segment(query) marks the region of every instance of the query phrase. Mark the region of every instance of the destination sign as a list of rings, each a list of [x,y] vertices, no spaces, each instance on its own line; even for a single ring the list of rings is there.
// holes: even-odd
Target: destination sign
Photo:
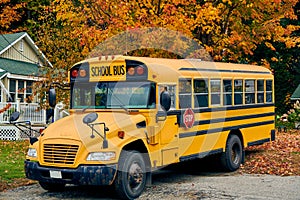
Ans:
[[[107,62],[91,63],[90,66],[90,81],[97,81],[95,82],[102,81],[110,81],[125,80],[126,78],[126,66],[125,62],[113,62],[109,61],[111,62]]]

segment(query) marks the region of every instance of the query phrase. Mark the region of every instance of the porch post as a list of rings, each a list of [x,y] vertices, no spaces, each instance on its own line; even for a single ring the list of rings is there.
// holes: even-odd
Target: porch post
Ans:
[[[20,112],[20,103],[21,99],[20,98],[16,98],[16,111]]]

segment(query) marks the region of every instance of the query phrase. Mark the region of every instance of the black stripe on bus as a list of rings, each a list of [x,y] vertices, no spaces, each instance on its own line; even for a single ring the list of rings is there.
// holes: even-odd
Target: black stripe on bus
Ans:
[[[259,140],[252,142],[248,142],[248,146],[261,145],[262,144],[270,141],[270,138],[266,138],[266,139]]]
[[[232,106],[228,106],[212,108],[196,108],[192,110],[194,111],[192,112],[197,113],[214,112],[234,110],[249,109],[256,108],[269,107],[273,107],[274,105],[274,103],[270,103],[266,104],[258,104],[244,105]],[[167,112],[167,115],[181,115],[185,110],[186,109],[182,109],[180,110],[171,110]],[[158,114],[161,115],[159,114],[163,115],[164,113],[163,111],[159,111]]]
[[[224,149],[221,148],[217,149],[205,152],[194,154],[186,156],[183,156],[179,158],[181,162],[182,161],[186,161],[195,159],[199,158],[203,158],[207,156],[213,155],[214,154],[218,154],[223,152],[223,150]]]
[[[271,74],[271,72],[259,71],[254,71],[238,70],[230,70],[214,69],[210,69],[194,68],[181,68],[178,70],[183,71],[191,71],[208,72],[219,72],[236,73],[245,73],[250,74],[248,73],[253,74]]]
[[[225,122],[233,121],[238,120],[250,119],[264,117],[271,116],[275,116],[275,113],[273,112],[269,112],[271,113],[256,114],[252,115],[238,116],[226,118],[219,118],[208,120],[202,120],[196,121],[195,120],[194,125],[202,125],[214,123]]]
[[[184,133],[180,133],[179,136],[179,138],[193,137],[196,136],[208,134],[216,133],[220,132],[233,130],[238,129],[248,128],[253,127],[266,125],[270,124],[274,124],[274,120],[270,120],[268,121],[259,122],[253,123],[240,125],[227,127],[224,127],[212,129],[197,131]]]

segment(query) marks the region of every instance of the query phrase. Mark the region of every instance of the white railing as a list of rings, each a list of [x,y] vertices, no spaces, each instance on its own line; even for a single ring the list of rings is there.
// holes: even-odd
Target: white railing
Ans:
[[[19,121],[29,121],[33,124],[46,124],[46,111],[41,109],[40,108],[39,104],[35,103],[21,103],[17,101],[17,102],[4,103],[0,103],[0,111],[2,111],[0,114],[0,123],[8,123],[12,113],[16,111],[20,111],[20,116]]]

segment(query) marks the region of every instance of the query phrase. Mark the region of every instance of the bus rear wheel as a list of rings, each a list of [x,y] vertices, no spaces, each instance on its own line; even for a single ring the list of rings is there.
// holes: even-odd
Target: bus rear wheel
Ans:
[[[119,167],[114,185],[117,196],[121,199],[134,199],[140,196],[144,189],[146,184],[146,169],[145,162],[142,156],[139,152],[135,151],[122,151],[121,154],[119,161]]]
[[[243,150],[240,138],[236,135],[229,135],[228,139],[227,139],[225,152],[222,153],[221,158],[221,163],[223,167],[226,171],[233,171],[237,170],[240,166],[242,162],[243,156]]]

